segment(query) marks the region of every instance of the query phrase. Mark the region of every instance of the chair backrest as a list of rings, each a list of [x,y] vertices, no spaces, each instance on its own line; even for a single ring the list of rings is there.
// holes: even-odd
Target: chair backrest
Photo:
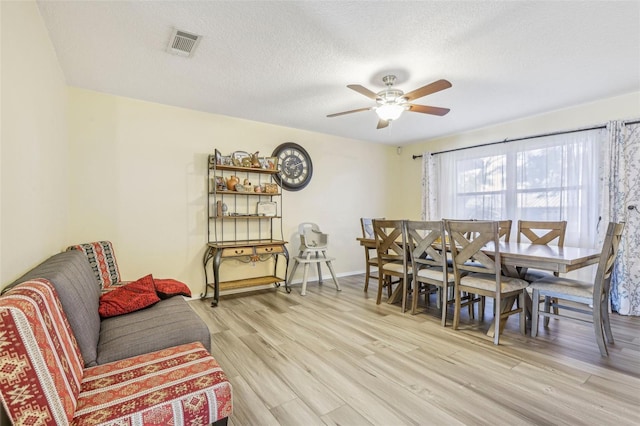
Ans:
[[[374,218],[361,218],[360,220],[362,233],[362,237],[368,239],[374,239],[375,237],[373,229],[373,222]],[[379,218],[375,218],[379,220],[383,220],[386,218],[383,217]]]
[[[69,246],[66,250],[79,250],[83,252],[88,259],[101,288],[107,288],[120,282],[121,278],[112,243],[108,241],[99,241]]]
[[[611,277],[616,259],[625,225],[625,222],[619,223],[610,222],[608,226],[603,245],[603,247],[595,277],[593,297],[593,305],[596,310],[596,306],[600,306],[603,301],[607,301],[610,287]]]
[[[300,250],[313,250],[326,249],[328,245],[328,235],[321,232],[319,227],[317,224],[309,222],[303,222],[298,227],[298,231],[300,236],[301,242]]]
[[[510,237],[512,225],[512,220],[501,220],[498,225],[499,229],[499,238],[505,242],[509,242],[510,241]]]
[[[360,219],[362,234],[362,238],[373,240],[375,239],[375,236],[373,228],[373,218],[362,218]],[[375,259],[372,258],[372,254],[374,258],[376,250],[375,246],[364,245],[366,261],[367,263],[371,261],[375,263]],[[384,220],[384,216],[376,219],[380,220]]]
[[[463,272],[475,272],[495,274],[501,276],[499,245],[499,222],[495,221],[466,221],[446,220],[445,227],[449,237],[449,242],[454,268],[454,273],[458,276]],[[488,243],[493,243],[493,252],[492,256],[488,256],[482,248]]]
[[[408,262],[408,257],[405,250],[406,244],[405,220],[383,220],[373,219],[373,225],[374,233],[376,240],[376,246],[379,268],[381,269],[384,264],[391,263],[402,263],[406,270]]]
[[[512,224],[512,220],[502,220],[498,221],[498,225],[499,239],[505,242],[509,242],[511,233]],[[486,222],[485,220],[471,219],[467,221],[482,221]],[[471,231],[467,235],[467,239],[472,238]]]
[[[418,271],[423,268],[432,266],[444,268],[446,274],[447,265],[446,254],[444,225],[444,221],[406,221],[406,230],[414,276],[417,276]],[[440,248],[436,247],[440,244]]]
[[[0,395],[12,423],[16,425],[29,424],[69,424],[76,410],[83,374],[83,360],[65,314],[62,309],[53,285],[45,279],[36,279],[17,285],[0,298],[0,327],[3,342],[0,363]]]
[[[532,221],[518,220],[518,226],[517,243],[529,241],[532,244],[547,245],[551,243],[555,240],[558,247],[563,247],[564,243],[567,221]],[[522,240],[521,236],[527,239],[526,240]]]

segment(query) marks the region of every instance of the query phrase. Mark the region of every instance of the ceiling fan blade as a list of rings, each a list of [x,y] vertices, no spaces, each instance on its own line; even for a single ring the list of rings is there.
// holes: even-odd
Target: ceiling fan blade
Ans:
[[[442,79],[412,91],[403,96],[409,101],[420,98],[433,93],[452,87],[452,84],[446,80]]]
[[[412,104],[409,104],[409,110],[413,112],[418,112],[422,113],[435,115],[442,116],[446,115],[451,109],[436,107]]]
[[[346,111],[327,115],[328,118],[335,117],[352,113],[370,110],[373,108],[371,107],[364,107],[366,108],[361,108],[353,110]]]
[[[360,85],[357,85],[353,84],[351,85],[347,85],[347,87],[371,99],[376,100],[377,98],[377,94],[366,88]]]
[[[377,127],[377,129],[380,129],[388,127],[389,123],[389,121],[381,119],[379,119]]]

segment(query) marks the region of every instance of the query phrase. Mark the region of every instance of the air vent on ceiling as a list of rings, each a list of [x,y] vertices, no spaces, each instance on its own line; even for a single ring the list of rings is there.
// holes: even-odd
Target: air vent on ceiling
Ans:
[[[198,44],[202,36],[200,36],[183,31],[174,29],[171,36],[167,50],[170,53],[178,55],[187,57],[192,56],[194,51]]]

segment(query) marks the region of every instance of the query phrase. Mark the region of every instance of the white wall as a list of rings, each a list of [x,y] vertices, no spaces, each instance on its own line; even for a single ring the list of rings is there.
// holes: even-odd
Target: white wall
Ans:
[[[398,156],[390,163],[396,180],[404,186],[405,190],[399,193],[393,193],[396,199],[391,205],[403,207],[395,209],[391,214],[413,219],[421,219],[421,159],[412,160],[412,155],[464,147],[534,135],[604,124],[609,120],[640,119],[640,91],[568,108],[470,131],[447,136],[403,147],[402,155]]]
[[[0,229],[0,287],[6,285],[49,256],[60,251],[69,242],[68,203],[68,143],[66,116],[67,92],[65,81],[38,9],[34,2],[11,2],[2,1],[0,5],[1,11],[1,62],[2,66],[1,85],[2,121],[0,155],[1,180]]]
[[[340,276],[364,270],[362,249],[354,239],[360,235],[359,218],[364,215],[384,215],[387,153],[389,147],[342,138],[119,97],[75,88],[69,88],[70,122],[71,222],[70,237],[75,243],[109,238],[114,244],[121,272],[125,279],[136,279],[150,272],[157,277],[170,277],[184,281],[199,295],[205,285],[201,262],[206,243],[206,226],[207,156],[217,148],[224,155],[240,150],[268,155],[281,143],[291,141],[303,146],[312,158],[314,172],[310,185],[298,192],[283,192],[284,239],[290,241],[289,250],[294,251],[298,243],[293,238],[300,222],[310,221],[318,223],[330,236],[330,254],[336,258],[335,267]]]

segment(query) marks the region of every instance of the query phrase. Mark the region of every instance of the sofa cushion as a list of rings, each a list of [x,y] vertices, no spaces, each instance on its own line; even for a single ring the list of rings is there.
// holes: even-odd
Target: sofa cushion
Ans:
[[[174,296],[181,295],[187,297],[191,297],[191,293],[190,289],[186,284],[181,282],[174,279],[160,279],[154,278],[154,283],[156,291],[158,295],[162,299],[166,299]]]
[[[98,312],[100,289],[87,259],[83,253],[75,250],[57,254],[49,258],[17,280],[12,286],[17,283],[38,278],[45,278],[52,283],[55,288],[81,352],[86,366],[97,365],[97,348],[101,324]]]
[[[148,308],[120,316],[103,319],[100,331],[97,360],[98,364],[102,364],[158,350],[177,345],[200,341],[209,352],[211,347],[211,339],[208,327],[204,322],[191,308],[186,300],[181,297],[175,297],[163,300]]]
[[[149,274],[137,280],[104,293],[99,300],[99,313],[102,318],[106,318],[129,313],[146,308],[160,301],[155,288],[153,277]]]
[[[83,361],[75,339],[52,284],[45,279],[37,279],[19,284],[0,298],[0,369],[0,396],[13,425],[68,424],[75,411],[83,377]]]
[[[211,424],[232,414],[232,393],[231,384],[215,359],[205,350],[201,344],[196,342],[151,353],[87,369],[72,425],[94,425],[98,424],[121,425],[168,425],[173,424],[196,425]]]
[[[84,253],[95,275],[98,285],[102,288],[106,288],[121,281],[119,269],[116,260],[112,243],[109,241],[98,241],[96,242],[86,243],[70,246],[66,250],[77,250]]]

